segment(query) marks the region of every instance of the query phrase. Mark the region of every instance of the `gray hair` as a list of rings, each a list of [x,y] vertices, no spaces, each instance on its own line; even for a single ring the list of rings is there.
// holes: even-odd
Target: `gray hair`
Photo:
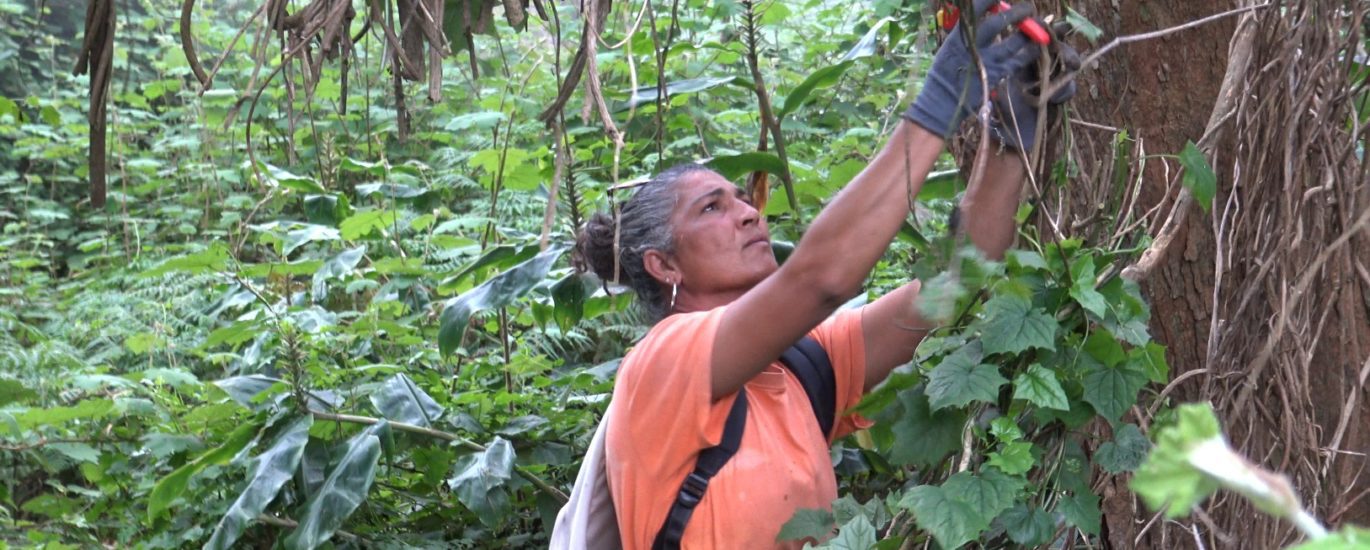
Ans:
[[[711,172],[706,166],[694,163],[676,165],[656,175],[653,179],[642,185],[620,209],[618,215],[617,271],[615,271],[615,221],[612,213],[598,212],[588,220],[578,237],[573,261],[581,271],[592,271],[605,281],[616,279],[629,286],[637,294],[639,303],[654,321],[663,318],[669,311],[669,298],[665,295],[662,284],[647,271],[644,262],[645,252],[655,250],[669,254],[675,251],[674,233],[669,221],[676,204],[677,186],[686,176],[698,172]]]

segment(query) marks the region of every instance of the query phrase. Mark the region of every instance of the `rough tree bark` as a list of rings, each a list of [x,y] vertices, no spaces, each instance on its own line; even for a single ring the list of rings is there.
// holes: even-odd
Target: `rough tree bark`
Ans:
[[[1370,480],[1365,453],[1370,450],[1370,410],[1365,375],[1370,366],[1370,234],[1356,217],[1370,206],[1370,190],[1360,160],[1323,147],[1341,138],[1327,135],[1346,121],[1313,119],[1346,95],[1325,78],[1303,83],[1298,65],[1281,62],[1290,35],[1308,41],[1296,47],[1316,51],[1336,32],[1296,32],[1272,15],[1260,14],[1252,64],[1242,85],[1269,84],[1267,89],[1238,88],[1238,110],[1217,119],[1220,130],[1203,145],[1220,180],[1211,215],[1193,207],[1157,268],[1141,282],[1154,310],[1150,328],[1155,339],[1167,346],[1172,378],[1191,374],[1168,395],[1175,401],[1215,401],[1234,444],[1266,467],[1289,473],[1316,515],[1332,523],[1370,523]],[[1236,17],[1163,38],[1124,46],[1082,74],[1072,118],[1124,130],[1149,154],[1174,154],[1206,133],[1226,68]],[[1158,521],[1127,491],[1125,475],[1104,484],[1104,537],[1111,547],[1193,548],[1200,537],[1208,547],[1275,547],[1293,540],[1291,529],[1228,496],[1212,500],[1204,512],[1179,523]],[[1076,0],[1070,5],[1104,30],[1104,39],[1173,26],[1237,6],[1235,2]],[[1147,159],[1134,215],[1141,215],[1160,204],[1162,217],[1176,198],[1178,163]],[[1073,125],[1076,161],[1084,172],[1112,160],[1115,149],[1111,130]],[[1078,221],[1095,208],[1112,178],[1070,191],[1057,207]],[[1064,13],[1066,5],[1039,1],[1041,13]],[[1287,113],[1287,120],[1253,120],[1248,114]],[[1290,1],[1286,12],[1297,15],[1307,2]],[[1267,73],[1286,70],[1287,88]],[[1289,170],[1308,156],[1318,159],[1301,170]],[[1321,255],[1345,235],[1343,244]],[[1303,110],[1286,106],[1307,103]]]

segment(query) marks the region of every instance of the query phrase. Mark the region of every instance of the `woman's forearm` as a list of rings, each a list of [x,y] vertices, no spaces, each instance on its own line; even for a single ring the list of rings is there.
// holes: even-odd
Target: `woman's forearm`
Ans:
[[[1015,216],[1019,205],[1022,183],[1025,177],[1024,165],[1015,151],[1005,149],[987,153],[984,175],[979,181],[971,182],[960,204],[960,219],[971,242],[989,259],[999,260],[1012,243],[1016,232]]]
[[[910,199],[918,193],[944,144],[940,137],[913,123],[902,122],[876,156],[837,196],[822,212],[802,238],[801,243],[782,270],[810,278],[817,291],[844,299],[859,291],[862,283],[889,245],[909,212]]]

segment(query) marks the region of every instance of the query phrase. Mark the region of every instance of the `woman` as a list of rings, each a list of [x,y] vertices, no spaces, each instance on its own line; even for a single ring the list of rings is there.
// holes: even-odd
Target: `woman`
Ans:
[[[661,319],[621,363],[612,401],[606,443],[608,477],[625,548],[650,548],[701,450],[719,443],[724,421],[740,389],[746,388],[749,410],[739,450],[709,483],[683,534],[684,547],[731,548],[774,548],[780,527],[800,508],[829,508],[837,494],[828,448],[832,441],[869,424],[855,414],[840,418],[831,435],[815,430],[812,409],[795,376],[775,363],[781,353],[807,333],[826,349],[836,375],[837,411],[848,410],[895,367],[908,362],[930,324],[917,314],[919,281],[913,281],[862,308],[829,316],[857,292],[907,216],[907,196],[917,193],[950,133],[983,102],[978,68],[959,26],[938,52],[921,93],[880,153],[820,214],[782,268],[777,266],[764,220],[738,187],[698,164],[670,168],[639,189],[620,211],[617,275],[633,287],[644,307]],[[989,257],[1000,257],[1011,242],[1024,169],[1016,151],[1002,151],[987,159],[987,176],[967,190],[961,205],[969,238]],[[998,14],[979,17],[974,37],[989,83],[1017,74],[1039,55],[1039,49],[1016,32],[1001,40],[996,36],[1031,14],[1031,5],[1024,4]],[[585,227],[578,244],[579,259],[607,280],[615,276],[614,219],[600,213]],[[975,14],[984,15],[992,0],[976,0]],[[1016,135],[1004,142],[1022,149],[1027,141]],[[1014,101],[1015,109],[1031,109],[1029,101]]]

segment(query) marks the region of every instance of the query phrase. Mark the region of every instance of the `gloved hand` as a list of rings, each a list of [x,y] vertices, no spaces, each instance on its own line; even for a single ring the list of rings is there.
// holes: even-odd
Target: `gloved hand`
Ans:
[[[1040,55],[1013,76],[998,85],[994,100],[994,111],[990,126],[992,136],[1006,147],[1026,152],[1031,151],[1037,135],[1038,107],[1043,92],[1039,67]],[[1078,52],[1066,42],[1066,35],[1072,30],[1067,22],[1058,22],[1051,27],[1052,40],[1048,50],[1050,66],[1049,79],[1054,82],[1079,70],[1081,66],[1081,58]],[[1076,84],[1073,79],[1047,100],[1050,105],[1058,105],[1073,97],[1076,91]]]
[[[976,112],[985,100],[979,70],[969,49],[970,39],[962,24],[958,23],[936,54],[919,96],[905,113],[903,117],[946,139],[958,128],[962,120]],[[979,22],[974,31],[974,40],[990,86],[994,86],[1006,77],[1016,74],[1039,55],[1039,48],[1020,32],[1013,32],[1009,38],[996,42],[996,37],[1004,30],[1030,16],[1035,8],[1029,3],[1016,4],[1010,9],[996,14],[985,15],[989,8],[1001,0],[975,0],[973,8]]]

